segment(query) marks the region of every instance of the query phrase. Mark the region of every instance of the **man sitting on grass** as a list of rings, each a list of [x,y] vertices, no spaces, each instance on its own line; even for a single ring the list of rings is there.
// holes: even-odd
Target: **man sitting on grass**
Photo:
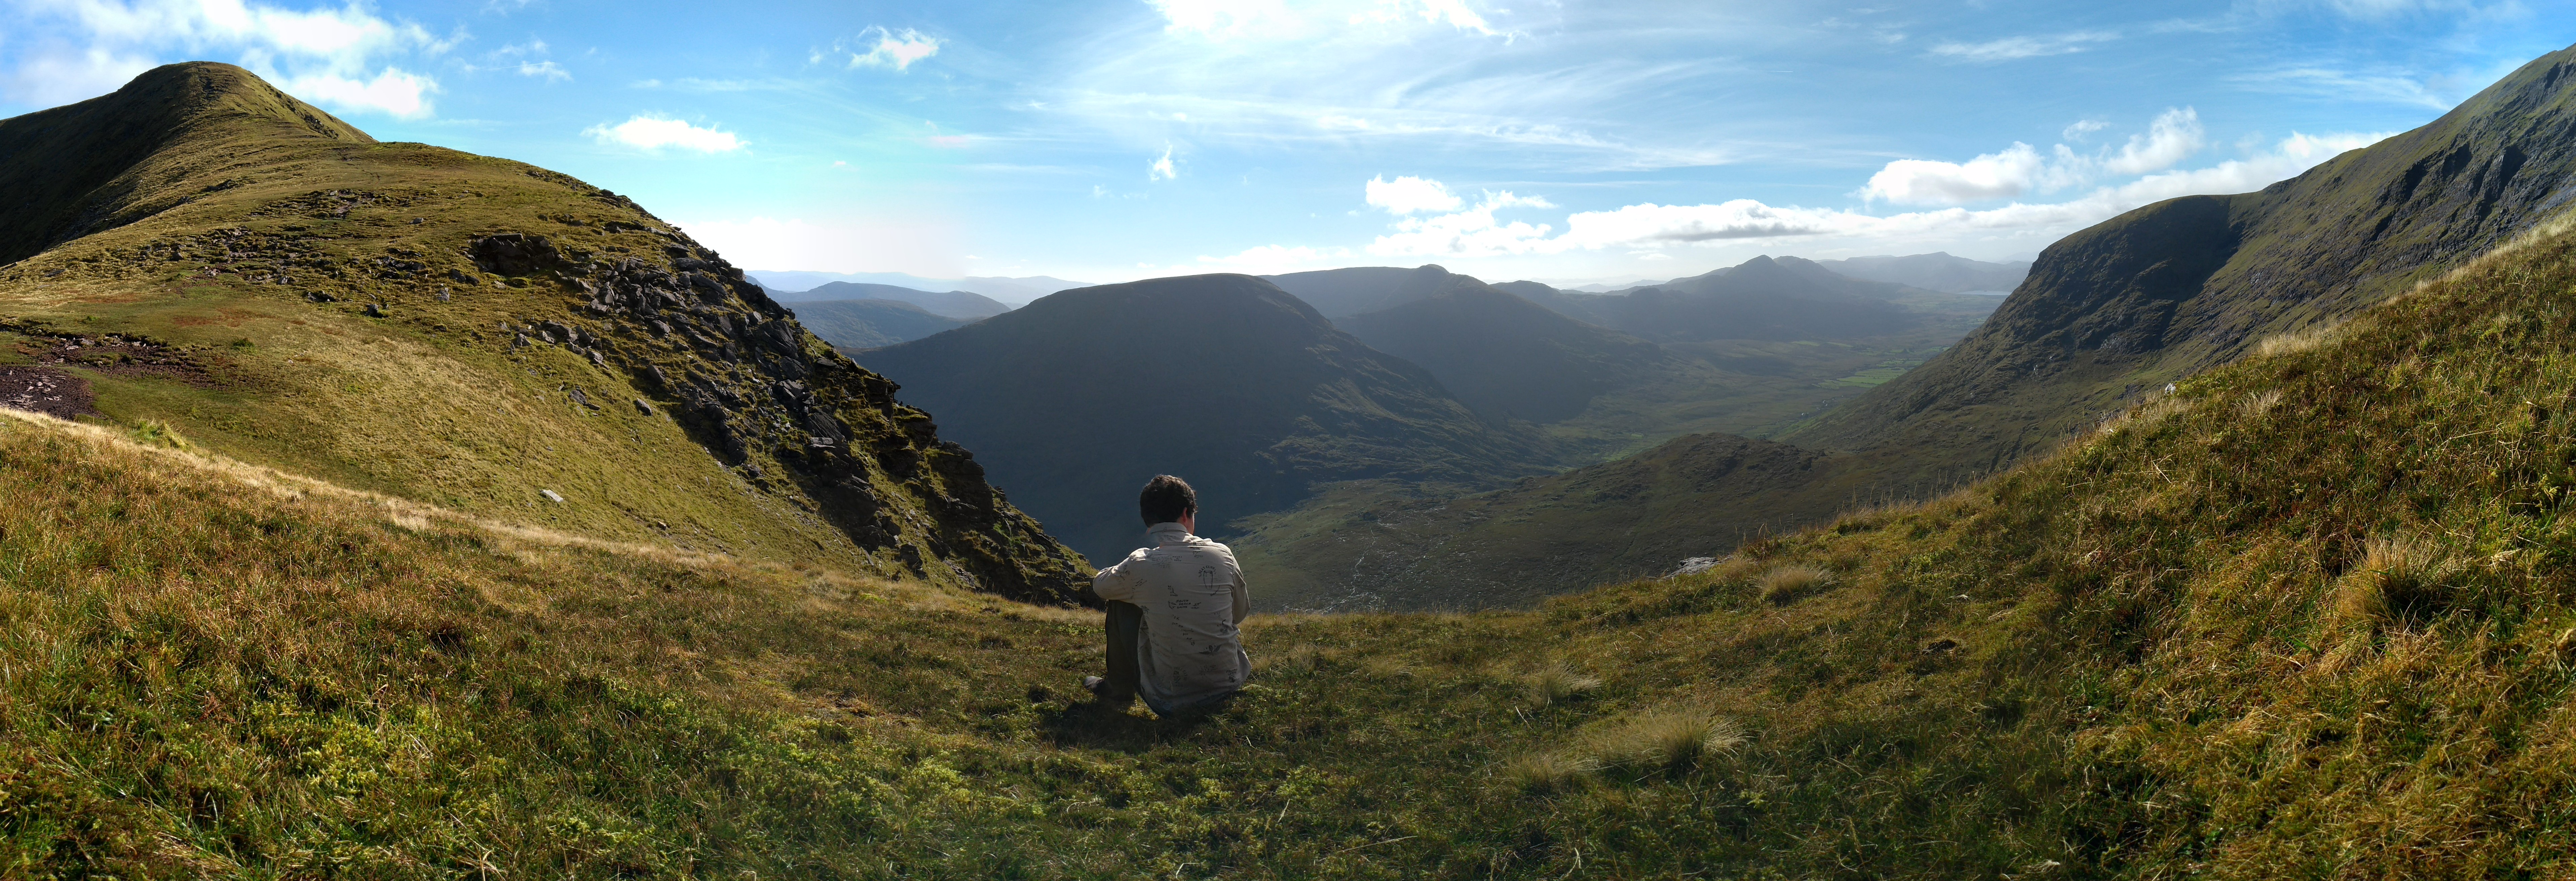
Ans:
[[[1236,626],[1248,615],[1248,594],[1239,566],[1227,545],[1195,536],[1196,493],[1180,478],[1161,474],[1151,479],[1140,494],[1140,511],[1154,546],[1140,549],[1095,576],[1093,590],[1107,605],[1108,677],[1087,677],[1083,684],[1111,706],[1123,708],[1135,694],[1160,716],[1210,707],[1244,686],[1251,668]]]

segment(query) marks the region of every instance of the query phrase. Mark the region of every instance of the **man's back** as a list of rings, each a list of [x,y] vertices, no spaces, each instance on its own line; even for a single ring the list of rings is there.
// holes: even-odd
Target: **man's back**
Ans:
[[[1234,556],[1224,544],[1193,536],[1181,523],[1156,523],[1148,531],[1156,546],[1140,549],[1095,576],[1094,590],[1102,599],[1132,603],[1144,610],[1144,638],[1138,641],[1139,692],[1158,713],[1214,699],[1241,688],[1251,669],[1236,627],[1248,613],[1248,592]]]

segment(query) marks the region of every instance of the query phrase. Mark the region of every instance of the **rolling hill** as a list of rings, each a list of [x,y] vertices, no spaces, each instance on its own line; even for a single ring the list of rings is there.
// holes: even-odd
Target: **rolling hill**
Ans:
[[[1977,292],[2006,293],[2016,288],[2029,272],[2029,262],[1989,262],[1956,257],[1945,252],[1906,256],[1875,256],[1816,261],[1818,265],[1839,275],[1862,280],[1894,283],[1916,288],[1948,293]]]
[[[1490,420],[1553,423],[1576,417],[1603,393],[1633,388],[1688,368],[1681,360],[1636,337],[1578,322],[1468,277],[1443,273],[1438,287],[1393,307],[1335,319],[1334,325],[1378,350],[1405,359],[1428,370],[1454,397]]]
[[[52,388],[49,408],[115,425],[144,425],[218,453],[339,484],[604,539],[821,563],[1064,603],[1080,598],[1085,565],[995,493],[970,453],[936,435],[926,414],[893,401],[894,386],[830,350],[723,260],[623,197],[537,167],[418,144],[381,143],[231,65],[192,63],[152,69],[112,95],[0,121],[0,188],[13,203],[0,227],[0,359],[13,387]]]
[[[921,338],[963,325],[967,322],[932,313],[913,303],[897,300],[868,299],[860,300],[797,302],[792,307],[793,315],[808,329],[837,348],[873,348]]]
[[[961,321],[970,321],[1009,311],[1011,307],[982,295],[964,291],[937,293],[890,285],[844,282],[831,282],[808,290],[784,295],[781,302],[817,302],[867,300],[891,300],[913,304],[934,314]]]
[[[862,363],[901,384],[903,400],[940,413],[946,434],[972,446],[995,479],[1056,535],[1094,559],[1112,559],[1137,545],[1134,492],[1155,473],[1180,474],[1200,490],[1208,533],[1241,516],[1293,506],[1321,483],[1389,477],[1438,485],[1483,485],[1539,471],[1540,443],[1532,436],[1485,424],[1420,367],[1375,351],[1275,285],[1249,276],[1207,274],[1062,291],[1010,312],[932,337],[859,353]]]
[[[1383,310],[1432,295],[1447,286],[1455,276],[1435,263],[1409,269],[1392,267],[1356,267],[1266,276],[1261,277],[1307,303],[1329,320]]]

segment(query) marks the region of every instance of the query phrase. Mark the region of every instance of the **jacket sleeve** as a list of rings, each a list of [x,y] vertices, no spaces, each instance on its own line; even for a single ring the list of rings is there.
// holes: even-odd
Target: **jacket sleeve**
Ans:
[[[1140,586],[1142,561],[1147,552],[1140,547],[1119,563],[1098,571],[1093,580],[1093,593],[1104,600],[1111,601],[1132,602]]]

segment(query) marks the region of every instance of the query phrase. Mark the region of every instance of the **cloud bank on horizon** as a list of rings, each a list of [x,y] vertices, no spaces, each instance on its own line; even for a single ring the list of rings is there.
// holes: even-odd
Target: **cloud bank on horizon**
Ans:
[[[1675,275],[1773,252],[1822,257],[1943,250],[1988,260],[2030,254],[2067,233],[2163,197],[2253,190],[2430,119],[2534,56],[2576,43],[2576,0],[2194,0],[2148,7],[1999,0],[1958,6],[1659,2],[1508,4],[1493,0],[1123,0],[1109,4],[804,2],[724,9],[650,3],[579,9],[552,0],[0,0],[0,116],[102,95],[150,66],[193,58],[237,62],[386,139],[419,140],[546,165],[635,197],[746,265],[943,277],[1040,274],[1105,281],[1181,272],[1289,270],[1434,261],[1484,275],[1570,282]]]

